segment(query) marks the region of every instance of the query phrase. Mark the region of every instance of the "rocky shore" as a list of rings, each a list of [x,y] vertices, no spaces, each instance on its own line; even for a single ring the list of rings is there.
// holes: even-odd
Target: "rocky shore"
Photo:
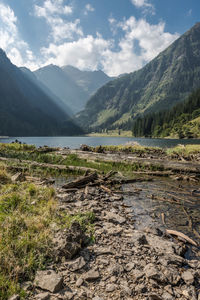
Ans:
[[[69,231],[60,232],[53,228],[55,235],[55,263],[44,270],[37,272],[34,282],[25,282],[24,287],[30,295],[27,299],[43,300],[74,299],[113,300],[117,299],[136,300],[166,300],[179,299],[200,300],[199,290],[200,284],[200,260],[187,260],[184,256],[187,249],[186,241],[176,239],[157,229],[151,227],[141,231],[134,229],[133,213],[132,208],[126,206],[121,195],[110,194],[100,187],[93,187],[87,186],[83,189],[69,192],[63,189],[57,189],[57,197],[59,201],[59,210],[69,210],[72,214],[81,211],[91,211],[95,213],[94,231],[95,241],[89,244],[78,223],[74,223]],[[19,297],[15,295],[9,300],[15,300]]]

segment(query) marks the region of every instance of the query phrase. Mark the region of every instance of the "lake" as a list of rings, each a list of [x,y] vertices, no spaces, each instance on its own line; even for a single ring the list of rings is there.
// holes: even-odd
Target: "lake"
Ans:
[[[173,147],[179,144],[200,144],[200,139],[159,139],[143,138],[121,137],[96,137],[80,136],[78,137],[18,137],[0,138],[0,143],[9,143],[15,141],[16,139],[24,143],[37,145],[37,147],[46,145],[52,147],[68,147],[72,149],[78,149],[81,144],[86,144],[90,146],[109,145],[116,145],[125,144],[129,142],[136,142],[144,146],[155,146],[164,148],[167,147]]]

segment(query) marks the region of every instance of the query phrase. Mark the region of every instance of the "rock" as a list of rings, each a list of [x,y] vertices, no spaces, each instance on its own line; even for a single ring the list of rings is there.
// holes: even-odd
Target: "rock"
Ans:
[[[132,271],[131,274],[131,275],[133,282],[137,282],[138,280],[144,276],[144,272],[143,272],[139,270],[136,269]]]
[[[123,229],[122,227],[118,225],[116,226],[114,226],[110,223],[104,223],[104,224],[103,228],[108,235],[112,235],[117,236],[122,233]]]
[[[50,294],[48,293],[41,293],[37,295],[36,295],[34,299],[41,300],[46,300],[50,299]]]
[[[159,280],[160,280],[161,276],[159,275],[161,275],[155,265],[151,263],[150,263],[146,265],[144,269],[145,276],[150,279]]]
[[[106,292],[113,292],[117,287],[117,285],[113,284],[108,284],[106,287]]]
[[[126,221],[127,220],[123,217],[122,217],[119,215],[112,212],[107,212],[105,218],[106,220],[115,224],[124,224]]]
[[[12,296],[7,300],[19,300],[20,298],[20,296],[18,295],[14,295]]]
[[[124,270],[122,266],[118,264],[114,265],[113,265],[109,267],[108,267],[107,271],[112,277],[112,275],[117,276],[121,274]]]
[[[154,293],[153,293],[149,295],[149,300],[163,300],[160,296]]]
[[[64,293],[64,298],[60,298],[62,299],[69,300],[73,299],[74,295],[73,293],[67,291],[67,292]]]
[[[132,263],[128,263],[125,268],[126,271],[129,272],[134,268],[135,268],[135,263],[131,262]]]
[[[62,287],[63,279],[61,276],[54,271],[52,270],[48,270],[46,271],[39,271],[37,272],[35,277],[34,284],[35,286],[40,288],[44,290],[51,291],[49,292],[55,293],[60,291]]]
[[[12,182],[23,181],[25,178],[24,174],[20,172],[19,172],[15,174],[11,177]]]
[[[182,255],[185,251],[183,247],[178,244],[171,241],[155,235],[148,234],[146,237],[148,243],[154,250],[160,254],[161,253],[166,254],[166,253]]]
[[[112,248],[102,247],[97,248],[99,249],[95,249],[95,253],[97,256],[100,255],[106,255],[111,254],[112,256],[113,252],[111,249]]]
[[[94,296],[96,297],[92,298],[92,300],[104,300],[104,299],[98,296]]]
[[[162,273],[165,277],[167,279],[166,281],[173,285],[177,285],[181,278],[179,274],[179,273],[176,268],[172,268],[168,267],[169,268],[162,269]]]
[[[78,222],[73,222],[70,229],[65,231],[56,233],[56,234],[53,240],[55,256],[56,256],[58,260],[62,257],[68,258],[69,259],[74,257],[81,249],[84,242],[86,238],[80,225]]]
[[[82,282],[84,282],[82,278],[80,277],[76,282],[76,286],[79,287],[84,283]]]
[[[172,295],[167,292],[164,292],[162,295],[162,299],[165,300],[173,300],[174,298]]]
[[[94,270],[92,270],[88,271],[88,272],[84,274],[83,279],[85,279],[87,281],[91,281],[96,280],[100,278],[100,275],[98,271]]]
[[[79,270],[85,266],[86,264],[86,263],[83,257],[81,256],[75,260],[68,262],[67,261],[67,266],[71,271],[75,271]]]
[[[194,276],[192,272],[189,270],[186,271],[181,274],[181,276],[182,278],[187,285],[189,285],[193,284],[194,280]]]

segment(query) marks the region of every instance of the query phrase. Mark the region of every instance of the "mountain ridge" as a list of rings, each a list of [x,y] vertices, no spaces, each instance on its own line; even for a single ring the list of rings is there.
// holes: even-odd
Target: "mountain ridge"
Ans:
[[[120,124],[136,117],[137,115],[162,109],[171,107],[180,101],[184,100],[191,92],[200,86],[200,53],[198,49],[200,48],[200,23],[197,23],[189,30],[163,51],[155,58],[141,69],[132,73],[128,74],[109,82],[104,86],[98,90],[96,94],[91,97],[87,103],[85,109],[81,113],[77,114],[77,121],[89,131],[95,130],[120,127]]]
[[[34,136],[65,135],[70,134],[70,131],[78,133],[82,132],[70,119],[68,115],[60,109],[57,105],[48,95],[28,78],[26,74],[10,62],[4,51],[0,48],[0,136]]]
[[[71,109],[73,113],[77,113],[83,109],[87,101],[94,92],[101,86],[110,80],[110,79],[106,74],[101,71],[82,71],[76,68],[71,66],[66,66],[60,67],[51,64],[34,71],[34,73],[39,81],[40,81],[55,95],[63,102],[63,105],[67,105]]]

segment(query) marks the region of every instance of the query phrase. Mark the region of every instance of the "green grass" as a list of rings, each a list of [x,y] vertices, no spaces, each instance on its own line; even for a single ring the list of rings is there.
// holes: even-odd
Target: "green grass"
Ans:
[[[53,188],[45,187],[39,187],[31,183],[23,182],[24,183],[10,184],[7,183],[0,186],[0,299],[5,300],[15,293],[19,294],[22,300],[25,294],[20,286],[24,281],[33,280],[36,270],[45,268],[54,258],[52,254],[52,242],[53,234],[51,225],[55,223],[58,229],[69,228],[73,221],[78,221],[82,227],[89,235],[93,240],[93,228],[91,224],[94,220],[94,213],[90,213],[71,215],[66,211],[59,213],[57,202],[55,199],[55,192]]]
[[[170,148],[166,150],[167,154],[167,155],[171,156],[171,155],[175,154],[179,156],[189,157],[191,155],[199,154],[200,152],[200,145],[179,145],[173,148]]]

